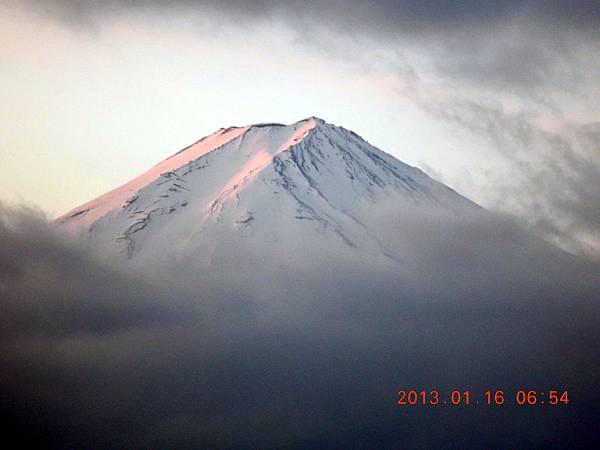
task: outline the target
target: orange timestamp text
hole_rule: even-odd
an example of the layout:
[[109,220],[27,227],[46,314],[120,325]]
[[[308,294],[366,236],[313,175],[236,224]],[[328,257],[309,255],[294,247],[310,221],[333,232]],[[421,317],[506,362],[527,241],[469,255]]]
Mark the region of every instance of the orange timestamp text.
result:
[[499,406],[507,404],[513,404],[525,406],[539,406],[543,405],[556,406],[568,405],[571,401],[568,389],[553,389],[545,390],[523,389],[506,390],[502,389],[479,391],[457,389],[445,392],[434,389],[428,390],[409,389],[397,391],[398,397],[396,403],[400,406],[435,405],[449,405],[453,406],[466,405],[476,405]]

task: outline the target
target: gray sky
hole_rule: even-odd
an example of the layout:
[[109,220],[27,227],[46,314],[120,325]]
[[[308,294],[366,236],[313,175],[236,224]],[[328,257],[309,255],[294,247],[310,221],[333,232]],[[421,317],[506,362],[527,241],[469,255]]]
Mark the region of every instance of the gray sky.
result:
[[[597,442],[599,281],[597,264],[550,247],[507,219],[486,213],[463,218],[422,208],[398,210],[394,205],[372,205],[381,238],[407,257],[401,265],[383,266],[316,239],[299,244],[295,235],[285,237],[296,253],[247,241],[244,248],[225,243],[214,271],[199,271],[193,264],[153,263],[134,273],[101,261],[61,235],[37,212],[4,206],[4,202],[35,205],[53,217],[120,184],[198,138],[224,126],[263,122],[292,122],[313,115],[353,130],[405,162],[416,165],[493,211],[507,213],[551,241],[598,259],[600,252],[600,85],[599,11],[593,2],[506,1],[428,2],[110,1],[8,1],[0,6],[0,274],[0,417],[9,435],[32,447],[83,448],[315,448],[366,448],[481,447],[493,442],[500,447],[591,447]],[[441,391],[462,390],[570,389],[573,401],[562,408],[520,407],[509,401],[501,408],[403,410],[395,407],[397,389],[435,387]]]
[[557,244],[596,257],[600,254],[600,90],[600,37],[600,10],[596,2],[500,1],[433,2],[389,1],[362,2],[342,1],[301,2],[239,1],[103,1],[9,1],[0,6],[0,27],[4,44],[0,50],[0,139],[3,165],[0,169],[0,200],[38,205],[53,217],[123,182],[187,144],[223,126],[261,122],[293,122],[312,114],[353,130],[401,160],[420,167],[489,209],[511,214]]

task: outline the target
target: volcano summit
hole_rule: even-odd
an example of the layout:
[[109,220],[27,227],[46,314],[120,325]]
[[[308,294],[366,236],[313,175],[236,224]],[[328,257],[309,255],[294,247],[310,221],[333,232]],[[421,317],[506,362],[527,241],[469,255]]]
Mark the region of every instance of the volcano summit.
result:
[[57,220],[59,224],[88,241],[90,245],[105,247],[128,258],[135,258],[139,255],[156,257],[177,249],[192,249],[208,263],[221,244],[248,240],[273,245],[284,245],[290,237],[313,241],[322,237],[331,245],[341,244],[349,248],[395,260],[400,259],[381,238],[373,217],[373,206],[392,205],[399,210],[406,207],[423,207],[458,215],[481,209],[448,187],[432,179],[417,168],[409,166],[373,146],[353,132],[312,117],[290,125],[270,123],[220,129],[178,152],[124,185],[74,209]]

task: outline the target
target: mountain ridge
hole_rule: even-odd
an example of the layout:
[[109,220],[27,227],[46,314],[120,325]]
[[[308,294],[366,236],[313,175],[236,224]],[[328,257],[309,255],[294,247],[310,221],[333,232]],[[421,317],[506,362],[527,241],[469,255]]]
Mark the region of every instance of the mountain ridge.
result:
[[[373,146],[354,132],[328,123],[316,117],[310,117],[289,125],[270,123],[220,129],[172,155],[122,186],[76,208],[56,220],[61,227],[99,243],[119,243],[119,252],[131,257],[137,249],[150,244],[148,239],[139,239],[146,233],[160,239],[189,244],[200,235],[211,235],[211,239],[235,241],[234,235],[250,238],[260,234],[266,240],[281,233],[281,229],[298,229],[297,222],[310,222],[312,231],[331,232],[352,248],[380,247],[382,253],[386,253],[369,224],[371,205],[393,200],[399,204],[418,204],[450,211],[455,214],[480,208],[446,186],[432,179],[420,170],[404,163]],[[152,233],[147,233],[151,223],[160,223]],[[171,216],[173,220],[165,221],[163,216]]]

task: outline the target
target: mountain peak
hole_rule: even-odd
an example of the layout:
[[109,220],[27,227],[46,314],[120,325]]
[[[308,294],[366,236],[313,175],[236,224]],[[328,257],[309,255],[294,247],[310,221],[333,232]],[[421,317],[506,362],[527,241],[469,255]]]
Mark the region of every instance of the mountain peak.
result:
[[303,122],[313,121],[319,124],[324,124],[328,123],[324,120],[318,117],[314,116],[311,116],[299,121],[298,123]]
[[369,211],[365,205],[388,201],[427,205],[456,211],[475,206],[450,189],[371,145],[353,132],[327,123],[318,117],[310,117],[290,125],[267,123],[238,127],[223,128],[185,148],[124,185],[73,210],[56,221],[64,227],[104,246],[111,242],[129,256],[146,246],[151,246],[152,239],[175,239],[190,245],[197,239],[233,240],[253,237],[270,240],[290,230],[330,233],[352,248],[380,248],[376,231],[369,231]]
[[325,120],[315,116],[310,116],[289,125],[277,122],[263,122],[255,123],[250,125],[242,126],[232,126],[224,128],[220,128],[214,133],[223,133],[234,129],[251,128],[263,128],[276,127],[297,126],[309,122],[313,122],[316,124],[328,124]]

